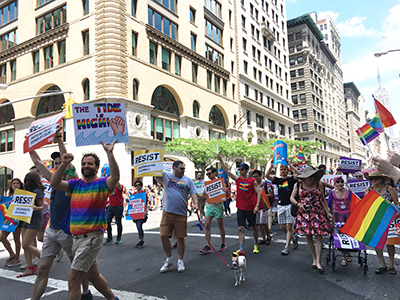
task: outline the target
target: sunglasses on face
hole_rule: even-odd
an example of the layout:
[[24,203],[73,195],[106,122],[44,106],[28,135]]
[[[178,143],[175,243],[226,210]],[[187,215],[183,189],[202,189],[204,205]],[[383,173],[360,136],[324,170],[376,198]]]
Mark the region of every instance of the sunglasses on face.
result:
[[185,167],[181,167],[178,169],[182,170],[185,170]]
[[142,186],[138,184],[136,185],[134,186],[136,187],[140,187]]
[[378,180],[382,178],[380,177],[371,177],[370,179],[371,181],[376,180]]
[[344,181],[336,181],[336,183],[344,183]]
[[211,176],[211,173],[206,173],[206,176]]
[[239,171],[245,171],[247,169],[242,168],[239,168]]

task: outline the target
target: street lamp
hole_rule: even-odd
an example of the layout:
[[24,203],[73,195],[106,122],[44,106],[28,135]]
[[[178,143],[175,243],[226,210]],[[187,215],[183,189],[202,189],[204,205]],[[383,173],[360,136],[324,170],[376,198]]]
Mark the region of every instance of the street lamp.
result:
[[394,50],[383,51],[375,53],[374,54],[375,57],[380,57],[380,56],[388,54],[390,52],[395,52],[400,51],[400,49],[392,49]]
[[8,86],[6,85],[8,84],[0,84],[0,90],[6,90]]

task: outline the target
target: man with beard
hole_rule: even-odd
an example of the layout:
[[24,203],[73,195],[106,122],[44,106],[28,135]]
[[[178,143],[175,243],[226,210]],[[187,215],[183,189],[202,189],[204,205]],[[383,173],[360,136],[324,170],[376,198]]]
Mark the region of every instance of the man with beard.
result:
[[74,179],[66,181],[62,181],[63,174],[67,166],[74,158],[73,154],[67,153],[63,155],[61,164],[53,176],[51,183],[54,188],[68,193],[71,197],[71,208],[70,229],[74,239],[72,249],[74,257],[72,262],[68,280],[69,291],[68,296],[68,300],[79,299],[80,295],[80,285],[85,276],[105,298],[110,300],[117,299],[109,287],[104,277],[100,274],[97,263],[96,258],[103,245],[103,232],[107,229],[106,214],[106,203],[111,191],[113,191],[120,177],[119,168],[114,156],[113,151],[116,140],[111,144],[105,144],[101,141],[103,147],[107,154],[110,168],[110,177],[101,178],[97,176],[100,164],[100,160],[95,153],[88,153],[83,155],[81,162],[81,169],[84,179]]

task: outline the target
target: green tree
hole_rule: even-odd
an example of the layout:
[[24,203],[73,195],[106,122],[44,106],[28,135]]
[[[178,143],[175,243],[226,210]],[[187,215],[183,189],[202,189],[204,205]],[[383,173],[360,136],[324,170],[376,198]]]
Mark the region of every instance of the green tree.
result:
[[[238,140],[233,140],[229,141],[225,140],[217,140],[219,141],[214,140],[210,141],[215,145],[218,141],[219,148],[219,152],[221,155],[228,168],[231,169],[233,165],[237,160],[246,158],[250,147],[250,144],[246,141],[242,139],[236,139]],[[216,145],[215,148],[213,149],[216,149]]]

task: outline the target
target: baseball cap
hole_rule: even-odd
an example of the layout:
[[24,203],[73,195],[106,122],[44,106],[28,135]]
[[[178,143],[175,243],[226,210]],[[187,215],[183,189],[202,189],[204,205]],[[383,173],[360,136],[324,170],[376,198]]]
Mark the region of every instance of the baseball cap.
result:
[[54,152],[51,154],[51,158],[54,160],[59,157],[61,157],[60,152]]
[[249,170],[249,165],[246,164],[246,163],[242,163],[238,166],[241,168],[245,168],[243,169]]

